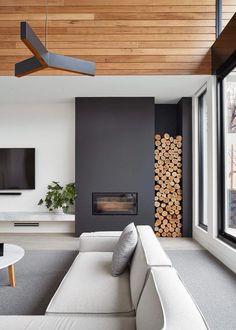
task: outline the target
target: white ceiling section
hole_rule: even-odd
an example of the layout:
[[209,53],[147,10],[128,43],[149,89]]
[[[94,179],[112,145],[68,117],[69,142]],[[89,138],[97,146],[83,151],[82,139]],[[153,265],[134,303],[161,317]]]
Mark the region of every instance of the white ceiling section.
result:
[[61,102],[74,102],[74,97],[123,97],[127,96],[132,97],[143,96],[155,97],[157,103],[177,103],[181,97],[192,97],[200,87],[209,79],[210,75],[186,75],[184,76],[98,76],[94,77],[68,76],[31,76],[19,78],[13,77],[0,77],[0,104],[36,103]]

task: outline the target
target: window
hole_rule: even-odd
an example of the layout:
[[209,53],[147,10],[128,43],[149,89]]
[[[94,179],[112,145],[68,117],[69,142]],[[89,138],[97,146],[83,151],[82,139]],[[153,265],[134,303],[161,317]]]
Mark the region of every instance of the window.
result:
[[199,203],[198,207],[199,211],[199,226],[206,230],[207,230],[208,221],[207,220],[207,114],[206,89],[198,98],[198,161],[199,159],[198,166],[198,170],[199,181],[198,188],[198,199]]
[[219,237],[231,244],[231,245],[236,246],[236,175],[236,71],[235,69],[219,80],[219,114],[218,118],[219,124],[219,169],[218,173],[219,175],[219,202]]

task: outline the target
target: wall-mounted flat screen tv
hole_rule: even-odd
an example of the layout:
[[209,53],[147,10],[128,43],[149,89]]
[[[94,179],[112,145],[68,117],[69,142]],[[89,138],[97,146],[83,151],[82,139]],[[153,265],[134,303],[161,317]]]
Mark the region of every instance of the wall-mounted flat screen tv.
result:
[[0,148],[0,190],[16,190],[31,189],[35,189],[35,148]]

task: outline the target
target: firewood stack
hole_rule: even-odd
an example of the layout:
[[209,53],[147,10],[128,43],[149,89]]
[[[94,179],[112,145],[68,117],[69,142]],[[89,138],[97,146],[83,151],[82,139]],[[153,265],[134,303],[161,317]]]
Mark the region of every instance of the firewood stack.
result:
[[181,188],[182,166],[182,136],[171,137],[167,132],[162,136],[156,133],[155,138],[155,231],[157,237],[182,237],[181,229],[182,225],[181,221],[182,217],[181,212],[182,191]]

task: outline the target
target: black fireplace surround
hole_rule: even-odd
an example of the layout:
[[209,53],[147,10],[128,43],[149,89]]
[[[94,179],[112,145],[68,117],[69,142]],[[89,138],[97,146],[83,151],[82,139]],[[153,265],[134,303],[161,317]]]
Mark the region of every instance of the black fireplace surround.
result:
[[[154,98],[150,97],[98,97],[78,98],[76,100],[76,185],[78,189],[78,197],[76,203],[76,237],[85,232],[112,230],[110,231],[121,230],[132,221],[137,225],[145,224],[154,226],[154,138],[155,131],[154,108]],[[98,192],[105,193],[109,192],[136,193],[138,197],[138,210],[136,201],[136,207],[121,212],[121,204],[113,204],[118,210],[111,209],[111,204],[103,205],[103,212],[98,212],[92,204],[92,194]]]

